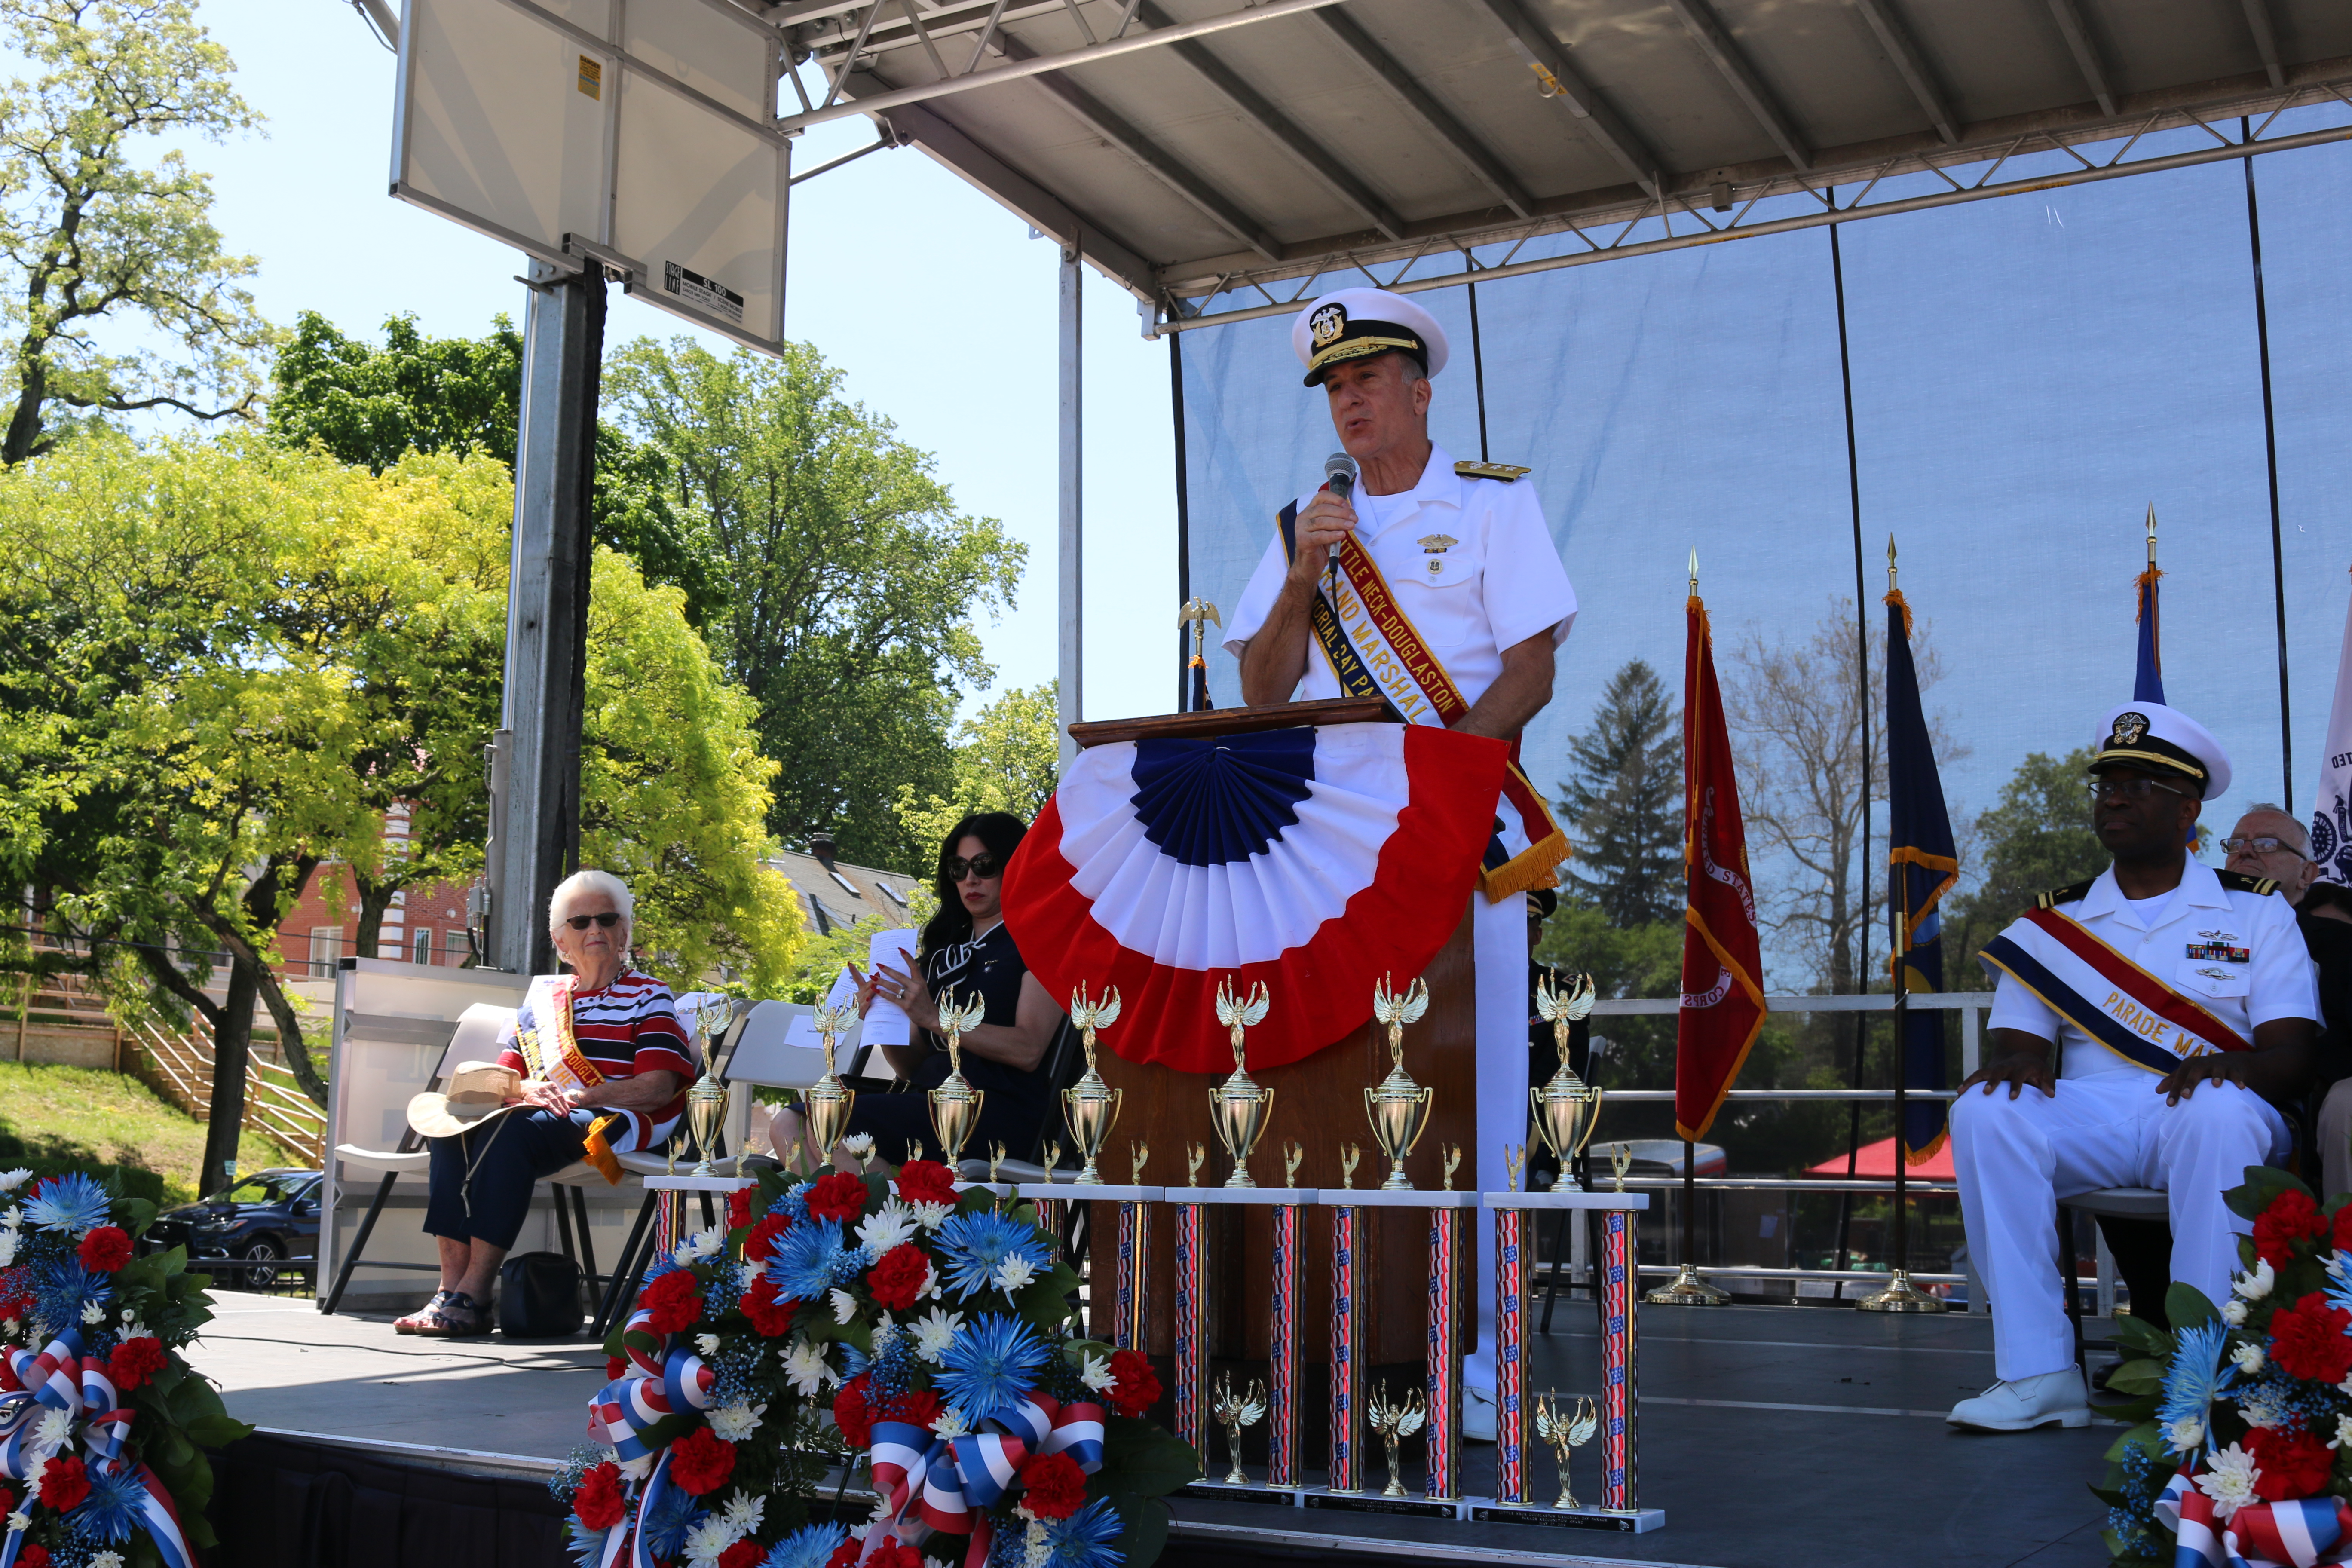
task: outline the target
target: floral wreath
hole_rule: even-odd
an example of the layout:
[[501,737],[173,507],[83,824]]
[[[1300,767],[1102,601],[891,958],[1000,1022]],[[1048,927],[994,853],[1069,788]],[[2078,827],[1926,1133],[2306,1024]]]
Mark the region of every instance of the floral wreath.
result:
[[[925,1160],[875,1169],[869,1139],[848,1143],[866,1164],[859,1173],[772,1171],[730,1197],[726,1226],[696,1234],[654,1265],[627,1320],[607,1342],[609,1384],[591,1403],[590,1444],[576,1452],[551,1488],[572,1510],[572,1549],[583,1568],[920,1568],[927,1555],[970,1568],[1148,1568],[1166,1537],[1165,1496],[1201,1474],[1194,1450],[1141,1416],[1161,1393],[1146,1359],[1074,1334],[1072,1303],[1078,1282],[1026,1202],[1002,1202],[985,1187],[959,1188],[947,1166]],[[876,1501],[858,1529],[812,1519],[817,1483],[831,1460],[848,1472],[863,1458]]]

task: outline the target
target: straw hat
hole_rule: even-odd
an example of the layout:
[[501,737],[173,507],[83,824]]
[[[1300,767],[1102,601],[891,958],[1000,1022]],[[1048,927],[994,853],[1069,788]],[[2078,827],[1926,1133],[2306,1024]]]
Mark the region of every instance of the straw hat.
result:
[[520,1076],[511,1068],[488,1062],[469,1061],[457,1064],[446,1092],[423,1092],[413,1098],[406,1110],[410,1128],[426,1138],[457,1136],[525,1103],[511,1098],[520,1089]]

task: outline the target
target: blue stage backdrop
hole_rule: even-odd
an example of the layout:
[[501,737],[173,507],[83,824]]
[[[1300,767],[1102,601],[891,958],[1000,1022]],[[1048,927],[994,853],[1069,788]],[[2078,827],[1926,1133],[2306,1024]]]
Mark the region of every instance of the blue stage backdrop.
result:
[[[1956,748],[1942,768],[1956,827],[1988,807],[2025,755],[2085,744],[2103,709],[2131,695],[2142,517],[2152,500],[2162,530],[2164,677],[2172,702],[2210,724],[2233,753],[2238,782],[2205,816],[2218,831],[2258,798],[2308,811],[2347,600],[2352,472],[2344,366],[2352,324],[2341,259],[2352,251],[2352,144],[2256,157],[2277,440],[2284,591],[2276,593],[2244,162],[2234,161],[1841,226],[1857,438],[1864,626],[1881,637],[1886,535],[1899,539],[1904,587],[1942,674],[1924,700]],[[1696,545],[1719,644],[1806,638],[1828,617],[1854,621],[1857,578],[1829,230],[1819,228],[1490,282],[1477,288],[1489,458],[1528,466],[1582,604],[1549,707],[1526,735],[1526,770],[1549,796],[1609,676],[1635,656],[1677,680],[1687,552]],[[1231,611],[1286,500],[1317,482],[1334,441],[1319,391],[1301,388],[1285,318],[1186,332],[1183,342],[1191,589]],[[1417,294],[1450,332],[1454,360],[1437,383],[1433,435],[1459,459],[1481,456],[1467,291],[1453,287]],[[1236,663],[1218,649],[1209,662],[1215,700],[1239,702]],[[2281,711],[2279,624],[2283,605],[2292,698]],[[1532,244],[1517,258],[1582,248],[1571,236]],[[1874,805],[1873,868],[1884,866],[1884,802]],[[2314,126],[2351,118],[2341,107],[2301,111]],[[1354,273],[1324,279],[1315,291],[1365,282]]]

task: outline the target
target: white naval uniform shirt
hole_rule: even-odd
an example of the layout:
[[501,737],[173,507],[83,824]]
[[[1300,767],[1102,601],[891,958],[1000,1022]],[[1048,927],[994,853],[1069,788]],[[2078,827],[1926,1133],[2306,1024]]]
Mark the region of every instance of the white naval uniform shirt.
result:
[[[2255,1026],[2279,1018],[2319,1019],[2315,971],[2290,906],[2284,896],[2224,889],[2214,869],[2191,858],[2174,891],[2145,910],[2122,895],[2111,868],[2100,874],[2084,899],[2061,909],[2136,964],[2203,1006],[2249,1041]],[[1987,1027],[2013,1028],[2059,1044],[2061,1079],[2081,1079],[2118,1074],[2152,1076],[2070,1024],[2006,973],[2000,978]],[[2250,957],[2243,963],[2190,955],[2190,949],[2212,945],[2246,949]]]
[[[1566,639],[1579,606],[1532,484],[1456,475],[1451,455],[1435,444],[1415,488],[1397,495],[1354,497],[1359,538],[1391,586],[1398,604],[1469,703],[1475,704],[1502,671],[1502,650],[1549,629],[1555,648]],[[1278,523],[1227,627],[1223,646],[1238,659],[1272,612],[1289,566]],[[1333,699],[1343,695],[1334,672],[1310,636],[1305,673],[1293,700]],[[1314,500],[1312,492],[1297,500],[1300,512]],[[1423,544],[1440,537],[1452,544]]]

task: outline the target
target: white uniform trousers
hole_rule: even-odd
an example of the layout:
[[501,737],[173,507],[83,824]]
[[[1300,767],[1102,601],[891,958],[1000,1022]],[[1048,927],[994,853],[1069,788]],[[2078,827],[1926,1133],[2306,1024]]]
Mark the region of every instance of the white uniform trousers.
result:
[[2232,1084],[2206,1084],[2177,1105],[2167,1106],[2153,1073],[2136,1071],[2061,1079],[2054,1098],[2028,1087],[2012,1101],[2007,1085],[1970,1089],[1955,1100],[1950,1117],[1951,1143],[1969,1246],[1993,1313],[1997,1377],[2007,1382],[2059,1371],[2074,1364],[2073,1341],[2055,1254],[2057,1200],[2108,1186],[2146,1186],[2168,1192],[2173,1238],[2171,1276],[2223,1302],[2238,1264],[2234,1237],[2252,1228],[2227,1209],[2221,1194],[2243,1183],[2245,1167],[2267,1163],[2284,1149],[2288,1134],[2280,1115],[2256,1094]]
[[[1477,1191],[1500,1192],[1506,1189],[1505,1144],[1527,1144],[1529,1121],[1528,1025],[1528,920],[1525,896],[1517,894],[1490,904],[1482,891],[1472,891],[1475,984],[1476,1068],[1475,1143],[1465,1163],[1474,1167]],[[1483,1390],[1489,1400],[1493,1394],[1496,1257],[1492,1215],[1474,1209],[1465,1218],[1475,1228],[1477,1266],[1471,1286],[1477,1333],[1475,1350],[1465,1363],[1464,1387]]]

